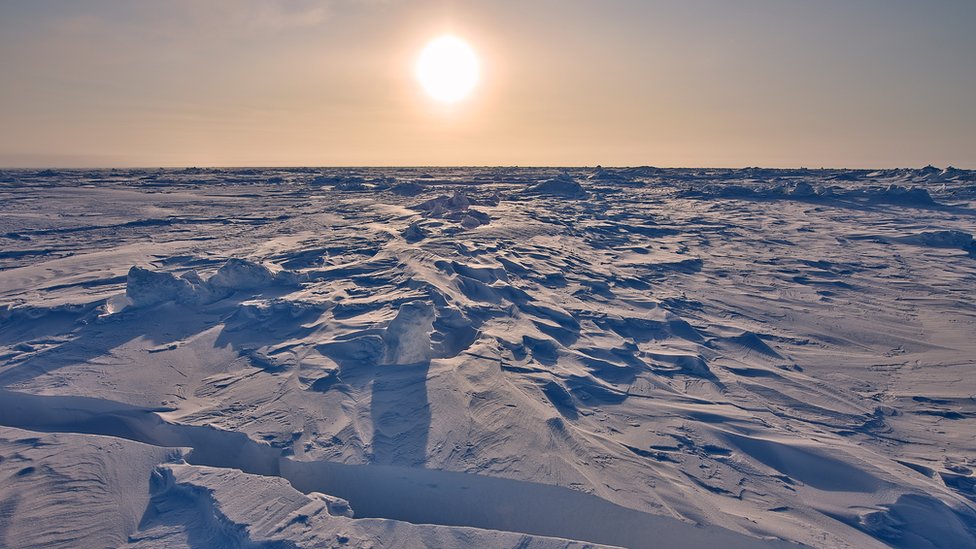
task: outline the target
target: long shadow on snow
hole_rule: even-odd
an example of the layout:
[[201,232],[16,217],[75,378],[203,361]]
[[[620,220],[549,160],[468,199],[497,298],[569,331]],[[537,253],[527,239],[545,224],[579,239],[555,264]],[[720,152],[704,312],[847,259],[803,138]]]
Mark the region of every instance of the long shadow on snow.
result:
[[[34,314],[35,318],[23,318],[12,328],[4,327],[4,339],[21,338],[25,341],[56,335],[70,336],[68,340],[33,356],[0,372],[0,387],[21,383],[61,368],[85,363],[108,354],[114,349],[142,336],[150,347],[184,340],[220,324],[225,323],[214,345],[218,347],[232,346],[235,351],[245,351],[306,335],[312,330],[304,325],[316,320],[324,309],[290,302],[273,302],[265,309],[241,305],[245,301],[260,294],[239,292],[229,297],[201,308],[169,302],[149,307],[128,309],[109,317],[93,319],[93,313],[103,302],[96,302],[79,308],[79,312],[51,311],[47,314]],[[259,296],[270,299],[288,291],[267,287]]]
[[431,414],[426,385],[430,361],[405,365],[378,365],[383,351],[382,339],[378,333],[367,330],[350,339],[331,342],[318,346],[319,351],[334,360],[339,366],[339,382],[350,391],[360,391],[370,387],[371,397],[370,412],[372,423],[371,462],[377,464],[420,467],[426,462],[426,451],[431,421]]
[[387,365],[375,367],[372,387],[371,412],[373,432],[372,445],[372,464],[422,467],[426,462],[426,452],[431,422],[430,405],[428,401],[426,384],[429,367],[429,362],[411,365]]
[[[28,381],[34,378],[67,366],[83,364],[93,359],[104,356],[114,349],[141,336],[154,346],[181,340],[203,331],[219,322],[219,316],[202,313],[189,315],[184,307],[171,302],[151,309],[152,314],[145,314],[146,310],[126,311],[104,320],[96,320],[67,331],[62,333],[74,337],[52,348],[42,351],[22,362],[12,366],[0,373],[0,387]],[[39,333],[43,333],[45,328],[38,326]]]

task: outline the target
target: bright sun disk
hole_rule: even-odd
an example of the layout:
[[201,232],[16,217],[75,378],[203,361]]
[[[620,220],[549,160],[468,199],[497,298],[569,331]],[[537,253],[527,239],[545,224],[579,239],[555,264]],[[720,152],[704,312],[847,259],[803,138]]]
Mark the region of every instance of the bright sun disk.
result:
[[455,103],[465,98],[473,91],[479,80],[479,63],[474,51],[466,42],[454,36],[446,35],[433,40],[424,47],[416,63],[416,77],[426,92],[435,100],[447,103]]

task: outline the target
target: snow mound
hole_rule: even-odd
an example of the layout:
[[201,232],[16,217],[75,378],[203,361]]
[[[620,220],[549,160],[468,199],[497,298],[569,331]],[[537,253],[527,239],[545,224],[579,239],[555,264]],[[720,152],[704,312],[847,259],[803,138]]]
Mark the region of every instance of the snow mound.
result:
[[276,277],[266,266],[242,259],[232,258],[225,263],[209,280],[209,284],[215,288],[230,290],[239,290],[260,288],[272,284]]
[[869,194],[869,198],[873,198],[882,201],[901,204],[934,205],[935,202],[927,190],[920,187],[910,187],[906,188],[898,185],[892,184],[881,191]]
[[602,166],[597,166],[591,174],[586,178],[590,181],[603,184],[618,185],[633,185],[637,183],[634,179],[635,175],[633,170],[624,170],[603,168]]
[[882,510],[864,512],[851,521],[855,527],[896,547],[952,547],[968,545],[973,539],[971,532],[976,515],[971,511],[967,513],[954,510],[941,501],[931,496],[919,494],[906,494],[901,496],[893,503],[881,505]]
[[418,221],[411,224],[401,232],[401,236],[409,243],[415,243],[420,241],[427,237],[427,233],[421,226]]
[[487,213],[472,209],[467,211],[460,221],[462,226],[466,229],[472,229],[482,225],[487,225],[490,221],[490,217]]
[[451,196],[442,195],[430,200],[424,202],[414,207],[414,209],[425,212],[432,217],[441,217],[450,212],[457,212],[466,210],[470,207],[471,203],[465,193],[461,191],[457,191]]
[[969,233],[957,230],[939,230],[937,231],[927,231],[899,239],[902,242],[915,245],[933,248],[959,249],[967,252],[976,258],[976,241],[973,236]]
[[414,206],[413,209],[423,212],[425,217],[446,219],[460,223],[463,228],[470,229],[490,223],[491,217],[485,212],[471,208],[474,203],[463,191],[458,190],[451,196],[442,195]]
[[392,185],[389,190],[394,193],[403,196],[416,196],[424,191],[424,186],[412,181],[404,181]]
[[809,197],[817,194],[813,186],[807,182],[803,181],[799,181],[788,190],[788,195],[796,197]]
[[529,187],[525,192],[532,194],[552,195],[565,197],[580,198],[587,196],[587,193],[577,180],[567,173],[563,172],[557,176],[550,179],[547,179]]
[[951,230],[943,230],[941,231],[932,231],[920,233],[917,237],[922,244],[929,246],[938,247],[969,249],[973,249],[976,244],[972,235],[961,231]]

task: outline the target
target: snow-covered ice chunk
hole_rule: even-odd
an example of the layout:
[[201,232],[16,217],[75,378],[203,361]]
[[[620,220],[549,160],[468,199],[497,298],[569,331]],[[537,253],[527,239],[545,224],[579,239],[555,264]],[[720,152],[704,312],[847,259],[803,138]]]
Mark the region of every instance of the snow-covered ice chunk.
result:
[[402,304],[397,315],[391,322],[384,333],[383,340],[386,347],[386,354],[383,361],[387,364],[413,364],[423,362],[432,358],[431,334],[435,315],[433,304],[426,301],[415,301]]
[[160,272],[134,266],[128,272],[126,288],[126,296],[134,306],[141,307],[168,301],[189,304],[207,303],[221,299],[241,290],[253,290],[267,287],[273,284],[296,284],[301,280],[301,276],[291,271],[285,270],[275,273],[264,265],[250,261],[231,258],[212,276],[205,281],[196,271],[189,271],[178,277],[168,272]]
[[935,231],[925,231],[918,234],[897,239],[904,243],[933,248],[959,249],[968,252],[971,256],[976,257],[976,241],[971,234],[963,231],[955,230],[939,230]]
[[432,217],[439,217],[448,212],[455,212],[467,210],[471,204],[464,192],[457,191],[451,196],[442,195],[424,202],[414,207],[414,209],[425,212]]
[[815,190],[812,185],[804,181],[799,181],[789,189],[788,194],[795,197],[809,197],[815,195]]
[[174,301],[184,303],[191,303],[197,301],[199,297],[199,286],[185,278],[178,278],[171,273],[154,271],[134,266],[128,271],[126,285],[126,295],[135,306],[146,306],[168,301]]
[[264,265],[241,259],[231,258],[209,279],[209,284],[215,288],[234,290],[252,289],[269,286],[275,279],[274,273]]
[[488,224],[490,221],[490,217],[486,213],[476,210],[471,209],[461,218],[461,225],[466,229],[472,229],[482,225]]
[[914,187],[906,188],[892,184],[887,187],[876,195],[878,199],[889,202],[909,204],[931,205],[936,204],[927,190],[920,187]]
[[920,233],[917,238],[921,244],[933,247],[954,248],[969,250],[976,248],[976,242],[971,234],[955,230],[943,230],[939,231],[929,231]]
[[421,227],[419,223],[416,222],[411,224],[400,233],[407,242],[412,243],[418,242],[427,237],[426,231]]

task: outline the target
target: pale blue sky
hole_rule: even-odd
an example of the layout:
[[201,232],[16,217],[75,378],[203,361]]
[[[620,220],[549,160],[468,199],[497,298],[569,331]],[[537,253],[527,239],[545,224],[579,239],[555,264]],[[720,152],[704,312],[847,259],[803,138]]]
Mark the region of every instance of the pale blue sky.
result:
[[[941,165],[976,168],[976,0],[842,0],[444,1],[350,0],[0,0],[0,166],[226,165],[488,165],[831,166],[866,167]],[[448,31],[465,38],[479,54],[484,67],[483,81],[472,97],[450,109],[432,104],[413,79],[412,62],[426,41]]]

